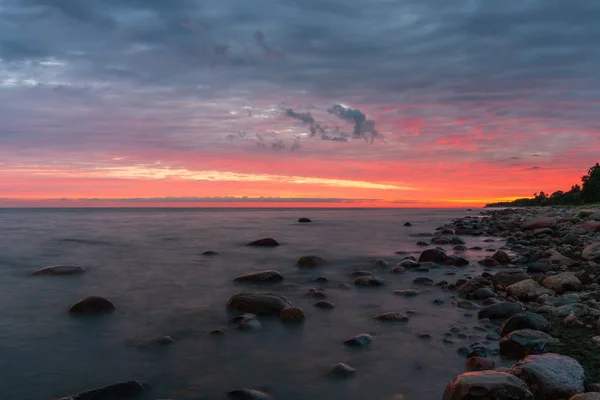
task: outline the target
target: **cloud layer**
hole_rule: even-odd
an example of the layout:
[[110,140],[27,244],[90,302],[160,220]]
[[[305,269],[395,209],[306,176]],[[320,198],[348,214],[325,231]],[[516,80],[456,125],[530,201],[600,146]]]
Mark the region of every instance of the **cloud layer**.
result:
[[[355,0],[252,1],[72,0],[4,0],[0,5],[0,197],[97,197],[101,187],[105,197],[138,197],[201,196],[254,196],[328,198],[429,199],[465,202],[527,195],[536,191],[568,188],[600,155],[600,74],[597,67],[600,63],[600,4],[593,0],[548,0],[487,2],[428,0],[377,0],[367,3]],[[196,176],[214,171],[244,176],[276,176],[280,178],[257,182],[251,189],[246,178],[222,182],[221,188],[204,180],[185,188],[180,176],[156,176],[157,171],[186,171]],[[109,171],[145,169],[153,169],[155,193],[134,177],[118,177]]]

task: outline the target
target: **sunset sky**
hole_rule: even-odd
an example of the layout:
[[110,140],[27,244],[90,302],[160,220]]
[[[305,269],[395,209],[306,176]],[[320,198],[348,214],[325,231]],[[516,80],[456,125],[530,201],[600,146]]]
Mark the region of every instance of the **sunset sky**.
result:
[[600,157],[600,5],[599,0],[285,0],[0,0],[0,206],[112,205],[333,206],[463,207],[528,196],[538,191],[568,190]]

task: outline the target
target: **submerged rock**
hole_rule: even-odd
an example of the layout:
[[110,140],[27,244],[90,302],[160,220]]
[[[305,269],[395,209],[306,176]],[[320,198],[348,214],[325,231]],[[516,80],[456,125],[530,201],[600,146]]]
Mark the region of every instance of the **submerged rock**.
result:
[[271,238],[262,238],[264,239],[259,239],[254,241],[247,244],[247,246],[262,247],[275,247],[280,245],[275,239]]
[[306,256],[303,256],[299,258],[296,264],[299,267],[308,268],[312,268],[322,266],[327,264],[327,261],[325,259],[315,255],[310,255]]
[[484,300],[488,298],[497,297],[497,295],[491,288],[487,287],[482,287],[477,289],[472,293],[472,294],[475,299],[480,300]]
[[332,377],[341,378],[347,378],[352,377],[356,374],[356,370],[348,365],[344,363],[338,363],[329,370],[327,374],[328,375]]
[[387,268],[389,267],[389,263],[385,260],[376,260],[373,265],[374,267],[379,268]]
[[497,250],[492,256],[492,260],[493,259],[499,263],[499,264],[504,265],[510,264],[511,260],[509,255],[505,252],[501,250]]
[[480,371],[478,372],[470,372],[464,373],[456,377],[446,388],[443,394],[442,400],[473,400],[477,399],[494,400],[534,400],[533,395],[525,383],[511,374],[495,371]]
[[539,331],[528,329],[523,329],[519,330],[516,330],[504,336],[499,342],[500,352],[503,356],[513,357],[518,359],[530,354],[542,354],[547,352],[549,348],[549,345],[558,343],[559,341],[546,333]]
[[74,395],[61,398],[60,400],[118,400],[132,398],[141,395],[143,391],[149,388],[149,384],[138,381],[127,381],[84,392]]
[[87,271],[83,266],[69,265],[59,265],[57,266],[53,266],[42,268],[32,272],[31,275],[33,276],[48,275],[52,276],[57,275],[68,275],[79,274]]
[[408,297],[416,296],[420,294],[420,291],[415,289],[403,289],[401,290],[394,290],[393,293],[397,295]]
[[244,313],[249,313],[259,315],[278,315],[284,308],[292,306],[291,302],[281,294],[269,292],[247,292],[234,295],[227,301],[227,309]]
[[130,346],[143,348],[152,347],[156,347],[173,344],[175,342],[173,338],[169,336],[157,336],[153,337],[144,337],[136,338],[128,342]]
[[245,274],[234,279],[234,282],[255,283],[272,283],[281,282],[284,278],[278,271],[272,270],[264,270],[266,271],[261,271]]
[[360,286],[383,286],[388,285],[386,281],[378,277],[374,276],[362,276],[355,279],[354,283],[355,285]]
[[550,400],[567,399],[575,394],[584,392],[584,371],[580,364],[573,358],[556,354],[549,353],[541,355],[531,355],[520,361],[509,372],[527,383],[538,399],[546,399]]
[[510,333],[518,330],[527,329],[544,332],[549,332],[551,328],[549,321],[541,315],[533,312],[526,311],[515,315],[506,320],[500,329],[500,335],[505,336]]
[[69,310],[70,314],[82,315],[101,314],[110,313],[116,309],[112,302],[102,297],[96,296],[92,296],[86,298],[71,306]]
[[248,314],[244,314],[239,316],[233,317],[229,322],[234,325],[236,329],[243,330],[254,330],[261,329],[262,325],[259,321],[254,314]]
[[496,267],[500,265],[500,263],[492,258],[487,257],[483,259],[479,261],[478,260],[478,264],[485,267]]
[[285,308],[280,312],[279,317],[282,322],[289,323],[299,323],[305,321],[305,316],[303,311],[301,308],[297,307],[290,306]]
[[384,313],[377,316],[374,318],[380,321],[391,322],[405,322],[409,320],[409,318],[407,315],[396,312],[387,312],[389,313]]
[[372,336],[368,334],[364,333],[363,333],[345,341],[344,342],[345,345],[353,347],[367,347],[372,341]]
[[233,400],[273,400],[273,397],[263,392],[257,390],[251,389],[239,389],[228,392],[228,397]]

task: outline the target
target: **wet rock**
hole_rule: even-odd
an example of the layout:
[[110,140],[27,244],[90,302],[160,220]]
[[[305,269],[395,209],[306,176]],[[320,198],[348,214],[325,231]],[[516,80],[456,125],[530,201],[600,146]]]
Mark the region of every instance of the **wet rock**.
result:
[[501,336],[505,336],[514,331],[526,329],[549,333],[551,326],[547,319],[541,315],[533,312],[526,311],[515,315],[506,320],[499,331]]
[[372,336],[368,334],[364,333],[363,333],[345,341],[344,344],[348,346],[355,347],[367,347],[372,341]]
[[416,334],[416,336],[422,339],[430,339],[431,337],[432,336],[428,333],[422,332],[420,332]]
[[504,286],[508,286],[513,284],[530,278],[528,274],[522,271],[518,270],[510,271],[501,271],[495,274],[493,278],[493,281]]
[[419,263],[426,262],[431,262],[435,263],[442,264],[446,261],[447,256],[443,250],[433,248],[422,251],[420,255],[418,261]]
[[554,265],[566,266],[567,267],[572,265],[576,263],[575,261],[563,255],[557,251],[553,249],[549,249],[542,252],[542,254],[547,262]]
[[432,303],[436,305],[440,305],[444,304],[444,301],[441,299],[437,298],[433,300]]
[[233,317],[229,322],[234,325],[236,329],[243,330],[254,330],[261,329],[262,325],[259,321],[254,314],[244,314],[242,315]]
[[209,250],[207,251],[205,251],[201,254],[204,256],[215,256],[219,255],[219,253],[215,251]]
[[464,245],[456,245],[458,246],[454,246],[453,249],[454,251],[461,252],[467,251],[467,247]]
[[308,223],[312,222],[310,218],[304,217],[302,217],[298,219],[298,222],[301,223]]
[[527,279],[522,281],[515,283],[511,285],[506,288],[507,292],[510,296],[514,296],[523,301],[533,300],[544,294],[550,295],[554,295],[554,291],[546,288],[542,286],[536,281],[532,279]]
[[478,262],[479,265],[486,267],[497,267],[501,264],[500,263],[492,258],[490,258],[486,257]]
[[507,373],[495,371],[479,371],[477,372],[467,372],[456,377],[445,389],[442,400],[473,400],[477,399],[494,400],[533,400],[534,398],[528,387],[524,382],[512,375]]
[[378,277],[374,276],[361,276],[363,277],[358,277],[354,282],[355,285],[360,286],[383,286],[388,285],[386,281]]
[[595,262],[600,262],[600,241],[587,245],[582,252],[582,258],[586,260],[597,261]]
[[497,250],[492,256],[492,260],[493,259],[496,261],[501,265],[506,265],[511,263],[511,260],[509,255],[505,252],[501,250]]
[[81,266],[71,265],[59,265],[57,266],[52,266],[39,269],[31,273],[32,276],[39,276],[46,275],[50,276],[61,275],[69,275],[80,274],[86,272],[85,268]]
[[448,256],[445,262],[445,265],[449,266],[453,266],[462,267],[467,266],[470,264],[468,260],[462,257],[460,257],[455,255],[451,255],[449,256]]
[[523,311],[520,305],[510,302],[502,302],[494,304],[485,307],[478,312],[478,318],[481,319],[485,318],[494,319],[506,319]]
[[273,397],[263,392],[257,390],[251,389],[239,389],[228,392],[228,397],[233,400],[273,400]]
[[396,274],[400,274],[405,272],[407,270],[403,267],[398,265],[399,266],[394,267],[391,272]]
[[411,227],[412,225],[413,224],[409,222],[405,222],[404,225],[406,227]]
[[574,314],[570,314],[563,320],[563,324],[568,327],[576,328],[580,328],[584,326],[584,323],[580,321],[576,315]]
[[287,323],[299,323],[305,321],[305,316],[303,311],[301,308],[297,307],[290,306],[285,308],[280,312],[279,317],[282,322]]
[[469,295],[478,289],[488,287],[487,284],[488,284],[487,280],[483,279],[483,281],[478,279],[471,279],[464,281],[457,281],[456,283],[458,287],[457,292],[460,296],[465,296]]
[[142,348],[157,347],[168,345],[175,343],[174,339],[169,336],[156,336],[154,337],[142,337],[133,339],[128,342],[130,346]]
[[525,222],[521,227],[525,230],[531,230],[543,228],[554,228],[557,222],[555,218],[547,217],[538,217]]
[[556,400],[568,398],[575,394],[584,392],[584,371],[580,364],[573,358],[556,354],[549,353],[541,355],[530,355],[516,364],[509,372],[528,384],[538,399]]
[[119,400],[127,398],[127,399],[139,396],[150,387],[147,383],[136,381],[127,381],[84,392],[74,395],[62,398],[59,400]]
[[209,336],[217,338],[221,337],[225,337],[227,336],[225,332],[221,330],[217,329],[218,330],[213,330],[207,333],[207,336]]
[[501,338],[499,334],[495,333],[490,333],[486,335],[486,340],[499,341]]
[[298,267],[305,268],[313,268],[326,265],[327,261],[324,259],[318,256],[313,255],[309,255],[307,256],[303,256],[299,258],[296,264]]
[[429,278],[425,277],[418,277],[413,280],[414,285],[415,284],[426,285],[433,285],[433,280]]
[[373,265],[374,267],[379,268],[387,268],[389,267],[389,263],[387,261],[383,260],[376,260]]
[[265,270],[246,274],[238,277],[234,279],[234,282],[255,283],[272,283],[281,282],[284,278],[278,271],[272,270]]
[[579,240],[579,237],[575,234],[571,233],[567,233],[561,240],[560,243],[564,245],[572,245],[576,244]]
[[325,283],[329,281],[328,277],[322,276],[317,278],[316,277],[315,282],[320,283]]
[[420,267],[422,265],[421,264],[413,260],[409,259],[404,259],[397,265],[406,269],[415,269]]
[[573,304],[568,304],[555,308],[550,312],[557,317],[562,318],[566,317],[570,314],[574,314],[578,317],[584,317],[590,313],[590,309],[588,305],[577,303],[571,303]]
[[329,370],[327,374],[329,376],[337,378],[349,378],[355,376],[356,372],[356,370],[348,365],[344,363],[338,363]]
[[346,283],[340,283],[338,286],[339,288],[343,290],[347,290],[351,289],[351,285],[350,285]]
[[372,272],[368,271],[364,271],[360,270],[362,271],[355,271],[351,273],[351,276],[355,277],[372,276],[373,274]]
[[431,241],[432,244],[443,245],[451,244],[452,240],[452,238],[448,236],[436,236],[432,238]]
[[424,241],[419,241],[415,244],[418,246],[425,247],[429,246],[429,243],[428,243]]
[[539,228],[533,230],[533,234],[536,236],[549,235],[551,236],[554,232],[551,228]]
[[543,286],[550,289],[554,291],[558,294],[561,294],[567,291],[577,291],[581,290],[582,285],[580,281],[573,273],[569,272],[564,272],[553,276],[549,276],[542,281]]
[[420,291],[415,289],[405,289],[401,290],[394,290],[393,293],[397,295],[408,297],[411,297],[416,296],[420,294]]
[[83,315],[102,314],[109,313],[115,310],[115,307],[112,302],[102,297],[96,296],[92,296],[86,298],[71,306],[69,310],[71,314],[79,315]]
[[472,294],[474,298],[478,300],[482,300],[493,297],[497,297],[497,295],[491,288],[487,287],[482,287],[477,289],[472,293]]
[[247,292],[234,295],[227,301],[227,309],[243,313],[249,313],[259,315],[278,315],[284,308],[292,306],[291,302],[281,294],[269,292]]
[[522,329],[511,332],[503,337],[499,343],[501,355],[516,358],[521,358],[529,354],[542,354],[547,352],[550,344],[558,343],[559,341],[546,333],[529,329]]
[[493,370],[495,366],[494,361],[488,358],[478,357],[474,356],[469,358],[465,363],[465,369],[468,371],[476,371]]
[[247,246],[260,247],[274,247],[279,246],[279,244],[275,239],[271,238],[262,238],[264,239],[259,239],[254,241],[247,244]]
[[324,289],[316,289],[312,288],[306,293],[305,293],[303,297],[315,298],[319,298],[323,299],[327,298],[326,292],[325,294],[323,290]]
[[375,317],[375,319],[382,321],[389,322],[405,322],[409,320],[409,318],[407,315],[396,312],[389,312],[387,313],[381,314]]
[[320,301],[314,304],[314,306],[318,308],[327,309],[331,309],[335,308],[335,306],[334,304],[327,301]]
[[529,264],[527,267],[527,272],[530,273],[546,273],[553,270],[552,269],[552,268],[548,263],[544,262],[537,262],[535,263]]
[[461,300],[457,302],[457,307],[463,309],[479,309],[480,307],[470,301],[466,300]]

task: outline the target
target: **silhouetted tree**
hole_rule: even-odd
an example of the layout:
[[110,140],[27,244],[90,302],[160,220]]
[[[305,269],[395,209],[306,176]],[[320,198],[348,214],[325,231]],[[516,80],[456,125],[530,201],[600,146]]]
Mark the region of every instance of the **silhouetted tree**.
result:
[[582,177],[582,183],[581,198],[586,202],[600,202],[600,164],[596,162],[595,166],[589,168],[588,173]]

